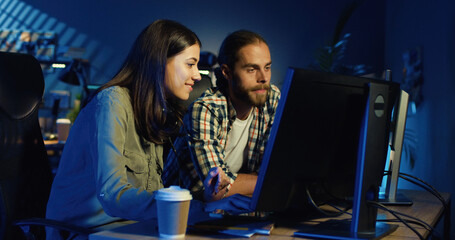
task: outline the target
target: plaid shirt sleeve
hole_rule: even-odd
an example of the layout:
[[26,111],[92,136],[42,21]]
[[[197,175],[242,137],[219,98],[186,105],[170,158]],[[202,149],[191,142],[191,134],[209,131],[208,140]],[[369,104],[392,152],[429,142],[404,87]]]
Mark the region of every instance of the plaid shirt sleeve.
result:
[[190,139],[189,143],[191,148],[194,152],[193,157],[196,157],[193,161],[201,180],[205,179],[209,171],[213,167],[221,167],[228,177],[231,178],[231,183],[233,183],[237,176],[237,174],[231,172],[224,160],[224,149],[226,144],[228,123],[227,104],[225,98],[211,98],[209,99],[202,99],[194,103],[191,112],[191,118],[188,118],[188,126],[192,126],[189,130]]

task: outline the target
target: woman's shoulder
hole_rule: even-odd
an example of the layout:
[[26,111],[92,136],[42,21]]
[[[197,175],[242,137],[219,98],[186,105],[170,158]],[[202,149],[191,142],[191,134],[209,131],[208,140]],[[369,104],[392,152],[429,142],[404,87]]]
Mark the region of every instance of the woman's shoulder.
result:
[[114,99],[125,98],[130,99],[129,92],[129,91],[127,88],[118,86],[111,86],[99,92],[96,96],[96,98],[100,100],[103,99]]
[[94,103],[98,106],[111,107],[116,106],[124,108],[132,108],[130,95],[128,89],[123,87],[116,86],[112,86],[101,91],[95,96],[93,100],[95,100]]

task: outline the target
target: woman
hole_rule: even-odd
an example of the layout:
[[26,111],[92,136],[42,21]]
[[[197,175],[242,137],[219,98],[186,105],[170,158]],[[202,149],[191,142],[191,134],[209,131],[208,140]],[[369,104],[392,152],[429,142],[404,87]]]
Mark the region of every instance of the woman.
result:
[[[157,216],[153,192],[163,187],[161,177],[163,162],[163,144],[180,126],[182,115],[176,101],[188,99],[194,83],[201,79],[197,66],[201,44],[200,40],[193,32],[177,22],[166,20],[157,20],[143,30],[134,43],[122,67],[112,80],[102,86],[81,111],[71,130],[63,152],[52,188],[47,208],[47,218],[61,220],[85,227],[97,227],[126,219],[131,220],[144,220]],[[217,169],[214,169],[206,183],[218,184]],[[48,238],[55,239],[55,233],[50,233]],[[218,189],[213,186],[207,189]]]

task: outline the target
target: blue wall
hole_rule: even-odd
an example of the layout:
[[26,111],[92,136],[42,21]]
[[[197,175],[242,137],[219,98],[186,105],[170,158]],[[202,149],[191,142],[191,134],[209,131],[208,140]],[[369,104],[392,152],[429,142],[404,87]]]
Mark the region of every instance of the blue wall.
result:
[[[131,1],[116,0],[108,1],[87,1],[27,0],[23,1],[1,0],[2,14],[26,27],[39,28],[58,32],[63,45],[87,48],[86,58],[90,59],[93,65],[92,74],[92,82],[105,82],[115,73],[136,36],[146,25],[159,18],[173,19],[184,24],[197,33],[203,43],[203,50],[217,53],[220,43],[228,33],[242,28],[256,31],[265,37],[271,48],[273,64],[273,81],[280,86],[288,66],[304,67],[313,61],[316,48],[321,47],[330,39],[339,14],[349,1],[307,1],[283,0],[278,4],[274,1],[232,1],[228,4],[206,0],[190,2],[184,1],[149,1],[145,0]],[[345,29],[352,34],[346,61],[353,64],[365,63],[381,69],[384,58],[383,54],[384,46],[384,14],[385,4],[378,0],[370,0],[361,6],[350,19]],[[31,8],[42,18],[39,25],[34,21],[19,20],[18,14],[13,13],[14,9],[24,9]],[[0,27],[5,27],[4,23],[0,22]],[[53,84],[49,84],[50,87],[58,87]],[[9,23],[6,27],[13,26]]]
[[[431,2],[422,0],[405,0],[397,1],[387,0],[386,16],[385,63],[394,70],[393,79],[402,80],[401,70],[403,66],[401,55],[406,50],[420,46],[423,50],[423,102],[417,107],[416,113],[408,116],[407,131],[412,132],[415,137],[414,142],[410,144],[415,147],[415,168],[410,167],[409,158],[404,159],[401,170],[419,177],[428,182],[441,191],[455,193],[455,178],[453,172],[455,168],[455,93],[455,14],[454,16],[455,5],[454,1],[444,0]],[[404,181],[400,182],[402,187],[414,187]],[[452,211],[452,219],[454,218],[454,211]],[[452,221],[452,229],[455,229],[454,225]]]

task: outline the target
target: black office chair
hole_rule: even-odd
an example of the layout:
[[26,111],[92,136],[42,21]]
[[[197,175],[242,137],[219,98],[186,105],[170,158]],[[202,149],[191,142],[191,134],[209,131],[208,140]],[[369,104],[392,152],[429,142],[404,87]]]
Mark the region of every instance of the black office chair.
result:
[[67,224],[45,219],[46,207],[52,181],[52,176],[38,120],[38,109],[41,102],[44,90],[44,79],[40,64],[33,56],[24,54],[0,52],[0,239],[10,240],[25,239],[45,239],[44,226],[50,226],[79,235],[87,236],[94,231]]

